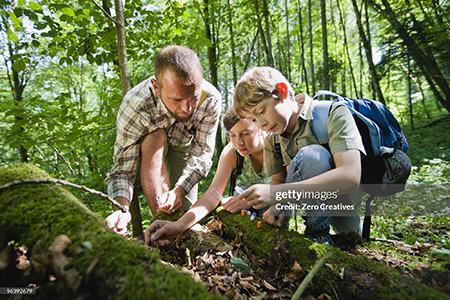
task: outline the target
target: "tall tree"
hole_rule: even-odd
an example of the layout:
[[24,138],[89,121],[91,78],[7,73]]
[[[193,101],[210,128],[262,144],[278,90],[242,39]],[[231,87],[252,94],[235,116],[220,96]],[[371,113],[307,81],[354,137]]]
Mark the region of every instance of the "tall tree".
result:
[[312,21],[312,7],[311,0],[308,0],[308,21],[309,41],[309,55],[310,71],[312,90],[312,94],[315,94],[316,92],[315,75],[313,51],[313,42]]
[[303,75],[303,79],[306,85],[306,89],[308,94],[310,94],[310,90],[308,81],[308,77],[305,62],[304,40],[303,31],[303,26],[302,9],[301,2],[302,1],[298,0],[298,9],[299,29],[299,35],[300,47],[301,67],[302,71],[301,74]]
[[441,91],[433,90],[434,94],[446,109],[446,110],[450,112],[450,87],[434,59],[425,53],[419,45],[408,32],[406,28],[401,23],[387,0],[382,0],[382,2],[384,9],[378,4],[371,0],[366,0],[373,8],[382,13],[383,17],[385,17],[398,34],[408,48],[409,53],[416,63],[420,68],[430,87],[436,83],[436,85]]
[[289,0],[285,0],[284,2],[285,8],[285,15],[286,35],[286,57],[287,75],[289,82],[291,79],[291,60],[290,55],[291,57],[290,48],[290,44],[289,21],[289,8],[288,10],[289,4]]
[[[258,27],[259,37],[263,46],[266,56],[266,61],[268,65],[273,67],[274,63],[272,53],[272,48],[270,43],[270,48],[267,40],[262,25],[261,12],[260,14],[259,4],[259,0],[253,0],[255,10],[257,25]],[[258,38],[258,45],[260,45],[259,40]],[[258,56],[258,60],[260,58],[259,54]]]
[[337,5],[339,13],[339,18],[342,31],[343,32],[344,44],[345,55],[348,61],[349,68],[353,86],[356,97],[360,99],[361,95],[358,95],[356,81],[354,73],[353,66],[350,55],[348,46],[347,35],[346,29],[345,22],[340,4],[340,0],[336,0]]
[[271,34],[270,23],[270,14],[269,7],[267,1],[269,0],[262,0],[263,12],[265,24],[265,28],[266,28],[265,32],[267,36],[268,56],[268,62],[270,66],[274,67],[273,51],[272,46]]
[[127,93],[130,88],[130,84],[128,67],[127,56],[126,42],[125,27],[124,16],[123,5],[121,0],[114,0],[116,17],[115,21],[117,33],[117,47],[119,59],[120,74],[122,90],[122,94],[123,96]]
[[[207,52],[208,54],[208,60],[211,82],[215,87],[219,88],[218,81],[218,60],[217,53],[219,36],[219,31],[215,23],[214,13],[215,9],[211,9],[209,0],[203,0],[203,10],[202,15],[205,27],[206,38],[210,41]],[[223,147],[221,127],[222,126],[218,126],[216,137],[216,151],[219,155],[222,151]]]
[[227,0],[227,4],[228,22],[228,26],[230,39],[231,55],[232,70],[233,80],[233,86],[236,86],[237,82],[237,73],[236,62],[235,45],[235,41],[233,25],[233,14],[232,7],[230,3],[230,0]]
[[385,104],[385,100],[381,89],[380,82],[372,57],[372,49],[366,34],[365,34],[362,22],[361,13],[357,5],[356,0],[351,0],[352,2],[356,18],[359,35],[363,45],[365,52],[370,74],[372,79],[372,85],[375,90],[377,97],[379,101]]
[[328,42],[327,22],[326,11],[326,1],[324,0],[320,0],[321,21],[322,29],[322,49],[323,59],[322,82],[322,88],[328,90],[330,89],[329,74],[329,65]]

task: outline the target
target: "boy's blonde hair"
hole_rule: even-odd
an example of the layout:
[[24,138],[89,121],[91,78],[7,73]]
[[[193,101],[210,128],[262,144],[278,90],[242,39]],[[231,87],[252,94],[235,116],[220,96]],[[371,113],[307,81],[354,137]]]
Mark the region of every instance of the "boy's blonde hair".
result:
[[238,114],[243,111],[255,106],[262,100],[267,97],[280,98],[276,89],[276,84],[282,82],[288,86],[288,92],[289,90],[288,98],[294,99],[294,93],[288,81],[280,71],[270,67],[255,67],[245,72],[235,87],[234,96],[234,109]]

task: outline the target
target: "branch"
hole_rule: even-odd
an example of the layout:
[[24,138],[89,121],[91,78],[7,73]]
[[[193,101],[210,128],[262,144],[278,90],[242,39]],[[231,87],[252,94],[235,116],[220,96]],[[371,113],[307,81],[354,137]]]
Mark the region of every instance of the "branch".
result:
[[332,256],[332,253],[326,253],[326,254],[322,256],[318,262],[314,265],[312,269],[303,280],[300,285],[295,292],[291,299],[292,300],[296,300],[300,299],[300,297],[312,280],[315,275],[317,274],[320,269],[325,263],[326,260]]
[[48,178],[50,179],[30,179],[18,180],[10,182],[4,185],[0,186],[0,193],[8,189],[17,185],[26,184],[41,184],[52,183],[59,184],[76,188],[80,190],[85,191],[100,197],[106,199],[113,205],[118,208],[123,212],[127,212],[129,210],[120,204],[115,200],[109,196],[99,191],[89,188],[85,186],[75,184],[64,180],[58,179]]
[[91,1],[103,12],[105,16],[111,20],[115,25],[119,25],[113,17],[101,6],[94,0]]

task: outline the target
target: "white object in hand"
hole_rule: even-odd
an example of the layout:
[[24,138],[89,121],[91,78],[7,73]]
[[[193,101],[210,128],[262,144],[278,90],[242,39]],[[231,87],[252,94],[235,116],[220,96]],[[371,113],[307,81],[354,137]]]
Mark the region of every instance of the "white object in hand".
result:
[[240,186],[235,186],[234,190],[237,194],[238,195],[242,194],[244,191],[245,190],[239,187]]

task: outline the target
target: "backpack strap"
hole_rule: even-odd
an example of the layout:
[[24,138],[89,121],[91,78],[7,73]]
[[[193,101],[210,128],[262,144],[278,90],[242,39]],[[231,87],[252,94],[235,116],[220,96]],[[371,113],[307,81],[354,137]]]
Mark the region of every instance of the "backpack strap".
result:
[[[329,116],[331,111],[331,107],[334,101],[330,100],[323,100],[319,101],[317,100],[313,100],[315,101],[313,113],[313,118],[311,121],[311,128],[314,135],[318,141],[320,145],[327,144],[329,140],[328,133],[328,129],[327,125]],[[317,94],[316,96],[313,98],[316,98]]]
[[242,174],[242,171],[244,163],[244,157],[239,154],[235,149],[234,151],[236,158],[236,163],[235,167],[232,172],[230,179],[229,194],[229,196],[233,196],[235,186],[236,186],[237,177]]

